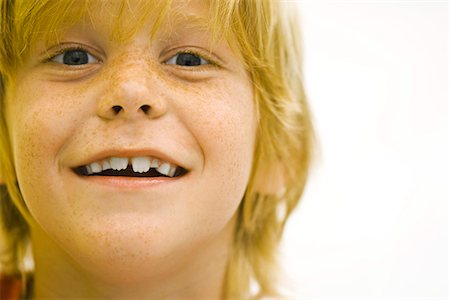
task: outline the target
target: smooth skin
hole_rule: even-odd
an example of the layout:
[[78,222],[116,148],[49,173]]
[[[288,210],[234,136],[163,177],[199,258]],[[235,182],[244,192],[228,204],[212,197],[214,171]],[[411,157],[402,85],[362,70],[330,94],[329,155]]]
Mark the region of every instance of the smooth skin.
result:
[[[109,39],[111,31],[107,14],[92,9],[91,16],[68,30],[57,45],[38,44],[15,76],[15,86],[7,91],[6,112],[8,128],[11,138],[18,181],[27,206],[34,220],[30,227],[35,261],[35,298],[184,299],[218,299],[222,297],[224,276],[236,218],[236,212],[249,180],[256,137],[256,117],[252,83],[244,67],[225,41],[221,41],[209,52],[211,34],[200,27],[188,26],[189,18],[181,18],[169,29],[163,25],[151,43],[149,38],[153,22],[152,18],[128,43],[118,43]],[[189,170],[187,175],[165,183],[144,187],[109,186],[90,181],[75,174],[72,169],[104,151],[131,153],[155,149],[171,157]],[[208,8],[204,0],[194,1],[178,0],[173,4],[188,15],[208,18]],[[202,64],[191,66],[179,65],[177,58],[184,51],[197,52]],[[132,20],[134,1],[130,5],[123,20]],[[120,106],[120,113],[114,113],[114,106]],[[141,109],[143,105],[151,108],[146,113]]]

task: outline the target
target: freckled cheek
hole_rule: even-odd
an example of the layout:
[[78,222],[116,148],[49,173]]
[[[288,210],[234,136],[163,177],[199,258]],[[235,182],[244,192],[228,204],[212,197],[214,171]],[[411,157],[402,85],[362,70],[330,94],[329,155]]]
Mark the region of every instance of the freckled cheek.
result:
[[242,176],[246,177],[251,167],[256,131],[256,113],[252,93],[250,87],[235,84],[222,87],[212,92],[207,95],[207,100],[203,102],[203,107],[199,108],[200,116],[202,120],[197,128],[199,135],[200,143],[205,153],[205,167],[211,167],[212,169],[221,170],[223,177],[232,174],[235,179],[240,172]]
[[[45,178],[40,177],[43,174],[56,175],[58,163],[58,155],[60,150],[76,128],[76,116],[77,112],[73,110],[62,95],[50,93],[45,88],[31,87],[28,89],[19,89],[9,107],[8,111],[9,119],[12,124],[11,128],[13,140],[13,149],[18,177],[36,179],[40,182]],[[35,175],[37,178],[30,178]]]

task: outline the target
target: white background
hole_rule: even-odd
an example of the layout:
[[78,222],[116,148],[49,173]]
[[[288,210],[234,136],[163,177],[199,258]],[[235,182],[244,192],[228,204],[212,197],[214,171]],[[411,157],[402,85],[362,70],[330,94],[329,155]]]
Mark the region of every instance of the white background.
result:
[[320,145],[320,152],[304,197],[288,224],[283,243],[284,264],[291,279],[290,287],[295,289],[296,299],[448,299],[448,236],[449,164],[449,147],[448,62],[449,54],[448,3],[444,1],[317,1],[297,1],[300,8],[304,47],[304,70],[307,90]]

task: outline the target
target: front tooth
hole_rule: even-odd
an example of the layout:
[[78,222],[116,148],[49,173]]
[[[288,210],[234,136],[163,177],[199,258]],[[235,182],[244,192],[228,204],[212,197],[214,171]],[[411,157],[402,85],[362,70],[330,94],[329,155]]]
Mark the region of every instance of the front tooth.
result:
[[170,169],[170,164],[168,163],[162,163],[157,169],[158,172],[167,176],[169,175]]
[[147,157],[133,157],[131,160],[132,168],[134,172],[138,172],[140,173],[147,172],[150,168],[150,159]]
[[127,168],[128,164],[128,158],[125,158],[111,157],[109,161],[110,161],[111,168],[118,171],[122,170]]
[[108,170],[112,168],[110,163],[109,160],[106,159],[102,161],[102,169],[103,171]]
[[102,172],[102,167],[99,162],[94,162],[89,165],[91,170],[93,173],[97,173]]

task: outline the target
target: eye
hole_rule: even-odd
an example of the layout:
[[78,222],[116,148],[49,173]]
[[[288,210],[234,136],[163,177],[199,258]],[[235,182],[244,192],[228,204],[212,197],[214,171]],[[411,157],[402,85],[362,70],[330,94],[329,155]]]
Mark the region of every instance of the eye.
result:
[[96,57],[95,57],[85,50],[81,49],[68,49],[70,50],[65,50],[64,52],[53,57],[50,60],[57,63],[68,65],[81,65],[100,62],[99,61]]
[[165,63],[169,65],[173,65],[188,66],[188,67],[205,65],[210,63],[209,61],[196,54],[187,52],[180,52],[182,53],[178,53],[165,62]]

